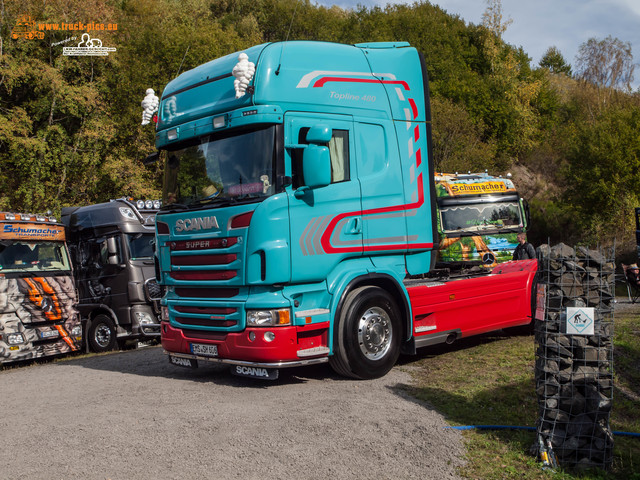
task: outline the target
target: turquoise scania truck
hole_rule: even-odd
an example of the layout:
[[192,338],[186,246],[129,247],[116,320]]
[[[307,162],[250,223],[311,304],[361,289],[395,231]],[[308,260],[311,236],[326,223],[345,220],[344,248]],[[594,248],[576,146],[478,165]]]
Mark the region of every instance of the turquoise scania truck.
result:
[[164,203],[156,218],[156,276],[166,292],[162,300],[161,340],[172,364],[194,367],[200,362],[229,363],[234,374],[275,379],[280,368],[327,362],[341,375],[356,378],[376,378],[389,372],[401,352],[414,353],[417,348],[507,327],[529,324],[536,261],[506,262],[487,276],[446,281],[428,278],[438,249],[435,190],[431,152],[431,123],[428,85],[424,57],[404,42],[346,45],[318,42],[295,41],[264,44],[211,61],[179,76],[167,85],[162,95],[156,132],[157,152],[147,159],[164,158]]

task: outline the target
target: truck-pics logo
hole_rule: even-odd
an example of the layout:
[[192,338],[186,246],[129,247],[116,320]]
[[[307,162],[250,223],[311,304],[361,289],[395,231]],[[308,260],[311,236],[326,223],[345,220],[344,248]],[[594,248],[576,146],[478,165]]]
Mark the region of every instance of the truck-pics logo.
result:
[[84,33],[81,38],[81,40],[77,47],[63,47],[63,55],[68,56],[107,56],[111,52],[115,52],[117,48],[111,47],[103,47],[101,39],[95,38],[91,38],[88,33]]
[[12,31],[12,38],[15,39],[23,38],[26,39],[33,39],[35,38],[44,39],[44,33],[37,30],[36,24],[34,20],[28,15],[23,15],[18,18],[14,27]]

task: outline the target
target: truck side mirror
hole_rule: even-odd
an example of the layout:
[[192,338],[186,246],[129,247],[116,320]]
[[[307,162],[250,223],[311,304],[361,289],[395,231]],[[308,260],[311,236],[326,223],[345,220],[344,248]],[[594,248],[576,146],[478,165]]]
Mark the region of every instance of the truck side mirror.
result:
[[108,237],[107,239],[108,263],[111,265],[120,265],[120,259],[118,253],[118,249],[117,242],[115,237]]
[[317,124],[309,129],[306,135],[306,141],[311,144],[321,145],[326,144],[331,140],[332,136],[332,128],[327,125],[321,124]]
[[329,147],[311,144],[303,151],[303,175],[306,186],[313,188],[328,186],[331,182],[331,171]]
[[323,187],[331,184],[331,171],[330,154],[327,145],[332,137],[332,128],[324,124],[317,124],[310,128],[306,135],[306,140],[309,144],[303,153],[303,174],[306,186],[312,188]]
[[528,201],[526,199],[522,199],[525,215],[525,227],[528,228],[530,227],[530,220],[531,222],[530,213],[530,209]]
[[146,157],[143,161],[143,165],[147,166],[156,163],[159,159],[159,152],[154,152]]

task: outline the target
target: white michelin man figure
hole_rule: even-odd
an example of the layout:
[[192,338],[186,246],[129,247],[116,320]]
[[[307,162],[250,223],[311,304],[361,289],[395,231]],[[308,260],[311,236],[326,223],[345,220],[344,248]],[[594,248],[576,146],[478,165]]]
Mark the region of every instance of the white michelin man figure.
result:
[[236,98],[240,98],[244,95],[249,84],[255,72],[255,64],[248,61],[248,55],[244,53],[241,53],[238,58],[238,62],[234,67],[231,74],[235,77],[234,86],[236,93]]
[[159,102],[159,98],[154,94],[154,89],[146,89],[146,95],[142,101],[141,105],[143,109],[142,118],[142,125],[146,125],[150,123],[154,113],[158,111]]

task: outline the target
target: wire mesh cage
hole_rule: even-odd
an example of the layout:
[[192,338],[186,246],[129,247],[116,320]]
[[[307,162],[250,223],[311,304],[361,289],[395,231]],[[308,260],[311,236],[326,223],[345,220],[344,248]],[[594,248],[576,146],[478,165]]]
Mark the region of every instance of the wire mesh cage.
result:
[[539,454],[550,462],[569,467],[610,469],[613,457],[613,435],[609,423],[613,397],[613,337],[615,270],[614,251],[595,250],[584,247],[573,248],[563,244],[552,246],[542,245],[537,249],[540,268],[535,324],[536,359],[535,374],[539,414],[537,426]]

